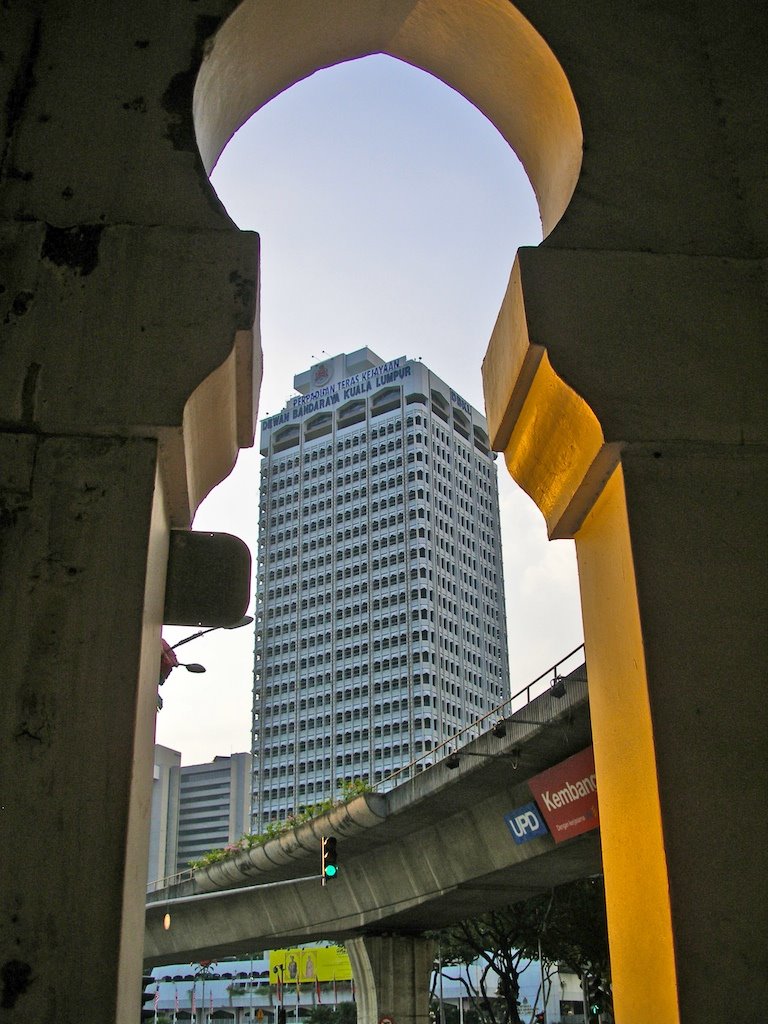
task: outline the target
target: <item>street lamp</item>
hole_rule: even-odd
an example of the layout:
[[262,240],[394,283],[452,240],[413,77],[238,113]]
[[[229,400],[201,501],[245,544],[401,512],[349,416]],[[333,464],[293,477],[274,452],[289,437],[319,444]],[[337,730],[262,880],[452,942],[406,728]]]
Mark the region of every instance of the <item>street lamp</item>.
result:
[[491,759],[503,759],[511,761],[513,769],[517,769],[520,763],[522,752],[520,748],[514,748],[507,753],[485,753],[463,750],[454,752],[448,755],[444,758],[443,763],[448,770],[454,770],[459,767],[460,763],[462,757],[477,757]]
[[171,649],[175,650],[179,647],[213,631],[218,629],[222,629],[232,630],[240,628],[253,622],[253,617],[246,615],[242,619],[230,626],[215,626],[200,630],[174,644]]
[[161,655],[160,676],[159,685],[162,685],[167,679],[173,669],[177,667],[182,667],[195,674],[205,673],[205,667],[197,663],[184,663],[180,662],[174,652],[174,649],[165,640],[161,638]]
[[[175,667],[181,667],[192,673],[197,674],[206,673],[206,668],[198,663],[184,663],[179,661],[174,651],[179,647],[217,629],[236,629],[247,625],[254,621],[252,616],[244,616],[241,620],[230,626],[216,626],[201,630],[171,645],[161,638],[161,655],[159,680],[158,685],[162,686]],[[162,699],[158,692],[157,703],[158,711],[163,707]]]

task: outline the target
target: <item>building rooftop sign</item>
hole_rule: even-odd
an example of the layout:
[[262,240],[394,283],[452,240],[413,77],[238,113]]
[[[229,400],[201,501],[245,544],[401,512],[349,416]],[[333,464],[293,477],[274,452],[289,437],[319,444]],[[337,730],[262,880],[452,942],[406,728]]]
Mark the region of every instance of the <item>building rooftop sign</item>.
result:
[[399,357],[379,366],[371,367],[335,383],[329,383],[310,392],[290,399],[282,412],[262,421],[262,430],[268,430],[304,416],[338,404],[341,400],[345,401],[368,393],[378,388],[392,384],[410,375],[407,357]]

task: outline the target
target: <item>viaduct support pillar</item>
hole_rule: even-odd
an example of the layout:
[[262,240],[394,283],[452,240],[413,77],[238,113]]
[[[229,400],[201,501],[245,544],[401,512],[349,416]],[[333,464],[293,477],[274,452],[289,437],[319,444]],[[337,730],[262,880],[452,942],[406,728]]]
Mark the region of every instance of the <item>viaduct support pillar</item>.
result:
[[[767,727],[761,665],[768,604],[766,489],[768,454],[762,389],[766,314],[749,262],[540,250],[521,250],[484,370],[495,447],[505,452],[508,468],[544,512],[551,537],[575,539],[583,610],[616,1019],[624,1023],[713,1024],[723,1018],[722,992],[737,993],[738,1020],[755,1024],[765,1016],[765,940],[768,930],[765,900],[755,899],[768,872],[765,816]],[[741,362],[760,371],[745,379]]]
[[157,443],[150,439],[63,437],[4,432],[0,437],[0,558],[4,583],[0,589],[0,641],[4,679],[0,692],[0,776],[2,784],[3,869],[0,873],[0,1003],[4,1022],[93,1019],[128,1022],[138,1019],[153,734],[167,538],[161,488],[156,483]]
[[191,93],[205,41],[232,3],[213,2],[203,14],[191,4],[136,1],[128,5],[106,0],[99,4],[29,3],[0,9],[2,151],[0,155],[0,799],[0,1014],[3,1024],[87,1020],[134,1024],[139,1018],[155,714],[170,528],[187,530],[202,499],[232,468],[238,448],[253,443],[254,390],[261,368],[252,343],[258,293],[256,238],[236,232],[208,184],[196,150]]
[[429,1024],[429,985],[434,956],[434,942],[422,936],[406,935],[386,935],[382,936],[363,936],[347,941],[346,946],[352,965],[355,982],[358,1011],[358,1024],[377,1024],[384,1017],[391,1018],[395,1024]]

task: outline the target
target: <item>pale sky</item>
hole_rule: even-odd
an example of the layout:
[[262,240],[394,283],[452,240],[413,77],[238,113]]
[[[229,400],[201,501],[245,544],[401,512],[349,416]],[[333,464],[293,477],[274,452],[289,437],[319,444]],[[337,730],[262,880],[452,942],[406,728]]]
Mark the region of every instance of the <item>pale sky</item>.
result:
[[[422,360],[477,408],[484,410],[480,369],[518,246],[539,244],[541,231],[534,195],[517,158],[492,125],[470,103],[436,79],[393,59],[378,55],[319,72],[285,92],[252,117],[226,149],[211,179],[219,196],[238,227],[258,232],[261,239],[261,332],[265,367],[258,416],[276,413],[293,393],[293,376],[329,356],[367,346],[386,360],[403,355]],[[543,518],[531,500],[513,483],[500,456],[498,460],[511,679],[514,692],[582,642],[575,554],[572,541],[548,542]],[[164,707],[157,720],[157,742],[181,751],[184,765],[250,749],[253,628],[220,630],[179,649],[180,658],[205,664],[205,676],[176,670],[162,689]],[[193,527],[237,534],[256,552],[259,460],[256,448],[241,452],[235,471],[202,504]],[[172,643],[195,630],[166,628],[163,635]]]

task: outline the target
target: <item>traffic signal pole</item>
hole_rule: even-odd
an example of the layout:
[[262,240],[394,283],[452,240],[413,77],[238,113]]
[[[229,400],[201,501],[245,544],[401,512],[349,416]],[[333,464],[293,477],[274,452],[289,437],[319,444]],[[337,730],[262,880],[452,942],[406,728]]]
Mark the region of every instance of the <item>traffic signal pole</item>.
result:
[[588,1006],[588,988],[587,979],[588,977],[586,972],[584,972],[581,979],[582,995],[584,1019],[585,1024],[588,1024],[589,1019]]

